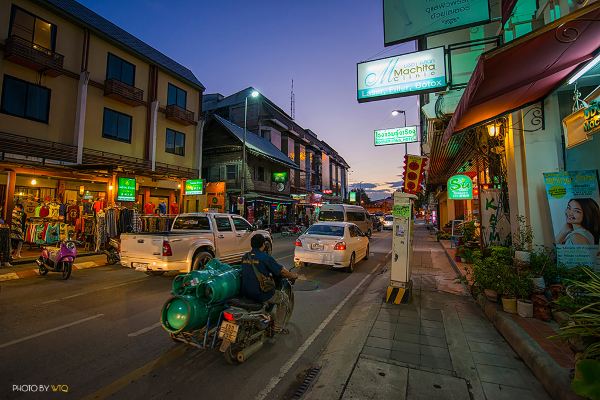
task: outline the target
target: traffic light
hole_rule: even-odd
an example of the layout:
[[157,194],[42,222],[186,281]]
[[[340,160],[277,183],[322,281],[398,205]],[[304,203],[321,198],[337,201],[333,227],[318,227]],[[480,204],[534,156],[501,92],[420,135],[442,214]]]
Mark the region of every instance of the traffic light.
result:
[[427,159],[428,158],[414,155],[405,155],[404,160],[404,192],[407,193],[417,194],[422,190],[421,183],[423,179]]

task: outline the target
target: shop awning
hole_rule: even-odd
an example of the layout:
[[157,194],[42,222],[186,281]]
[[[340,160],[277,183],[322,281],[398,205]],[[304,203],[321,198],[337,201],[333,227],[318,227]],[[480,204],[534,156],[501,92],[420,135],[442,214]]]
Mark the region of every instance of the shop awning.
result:
[[255,192],[251,192],[244,196],[247,202],[256,200],[260,200],[269,202],[284,203],[293,203],[297,201],[290,197],[273,195],[267,195]]
[[444,135],[444,142],[448,141],[452,134],[539,101],[553,91],[583,63],[591,59],[600,46],[600,2],[596,2],[572,13],[542,28],[482,55]]

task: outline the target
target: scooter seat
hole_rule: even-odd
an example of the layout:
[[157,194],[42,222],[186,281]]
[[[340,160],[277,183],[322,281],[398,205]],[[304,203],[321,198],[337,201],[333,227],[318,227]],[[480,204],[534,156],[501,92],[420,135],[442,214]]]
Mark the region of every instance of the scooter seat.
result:
[[243,308],[249,311],[258,311],[262,309],[264,305],[261,303],[253,302],[255,301],[245,298],[232,298],[227,301],[227,304],[230,306]]

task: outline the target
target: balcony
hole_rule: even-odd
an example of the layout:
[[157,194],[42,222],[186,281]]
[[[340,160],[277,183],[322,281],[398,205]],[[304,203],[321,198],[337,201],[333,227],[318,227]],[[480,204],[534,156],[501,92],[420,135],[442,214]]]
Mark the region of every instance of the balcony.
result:
[[194,112],[185,109],[173,104],[166,106],[166,118],[186,126],[190,125],[195,124],[194,117]]
[[39,72],[44,73],[49,76],[54,77],[61,75],[63,68],[64,56],[34,43],[14,35],[7,38],[5,42],[5,58],[8,60]]
[[0,131],[0,136],[2,139],[0,142],[0,159],[9,158],[12,154],[22,157],[27,157],[39,159],[43,164],[46,160],[50,160],[73,163],[77,161],[77,151],[76,147],[71,145],[25,136]]
[[106,96],[129,105],[136,107],[144,104],[143,95],[143,90],[114,79],[109,79],[105,81],[104,94]]

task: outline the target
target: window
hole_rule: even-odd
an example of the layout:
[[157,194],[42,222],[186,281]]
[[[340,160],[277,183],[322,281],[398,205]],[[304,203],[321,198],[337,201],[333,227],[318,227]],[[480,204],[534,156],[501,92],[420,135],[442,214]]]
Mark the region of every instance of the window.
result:
[[18,7],[12,6],[11,23],[9,36],[14,35],[33,43],[35,48],[39,50],[54,51],[56,40],[56,25],[50,23]]
[[363,221],[365,220],[365,216],[364,212],[362,212],[348,211],[347,214],[348,221],[354,222],[359,221]]
[[220,232],[231,232],[232,228],[231,223],[229,217],[222,216],[224,217],[215,217],[215,221],[217,226],[217,230]]
[[175,131],[171,129],[167,128],[166,131],[166,145],[165,150],[166,152],[182,156],[184,156],[185,152],[185,134],[181,132]]
[[169,82],[168,87],[167,105],[176,105],[181,108],[186,109],[187,97],[187,92],[184,90],[170,83]]
[[0,108],[2,112],[8,114],[41,122],[48,123],[50,102],[50,89],[21,80],[17,78],[5,75],[3,84],[1,105]]
[[237,178],[237,165],[233,164],[228,164],[230,165],[226,165],[226,179],[229,180],[236,180]]
[[216,165],[218,166],[213,166],[209,167],[208,176],[209,181],[212,182],[217,182],[222,180],[221,175],[221,170],[220,166]]
[[233,217],[233,223],[235,227],[236,231],[250,231],[252,230],[252,226],[245,220],[241,218],[237,217]]
[[349,232],[351,237],[358,237],[359,235],[359,229],[354,225],[349,225],[348,228],[349,228]]
[[265,139],[269,141],[271,140],[271,135],[270,130],[266,129],[262,129],[260,132],[260,136]]
[[206,230],[210,231],[210,226],[208,217],[200,216],[191,216],[187,217],[178,217],[175,221],[173,229],[190,230]]
[[305,234],[322,235],[340,237],[340,238],[344,236],[344,226],[328,225],[312,225]]
[[103,137],[124,142],[131,143],[132,121],[132,117],[128,115],[106,108],[104,108],[103,127]]
[[256,172],[256,180],[259,181],[265,181],[265,172],[264,167],[258,166]]
[[106,80],[114,79],[134,87],[135,77],[135,65],[132,64],[108,52]]
[[344,220],[344,215],[343,211],[321,211],[318,217],[319,221],[334,221],[343,222]]

